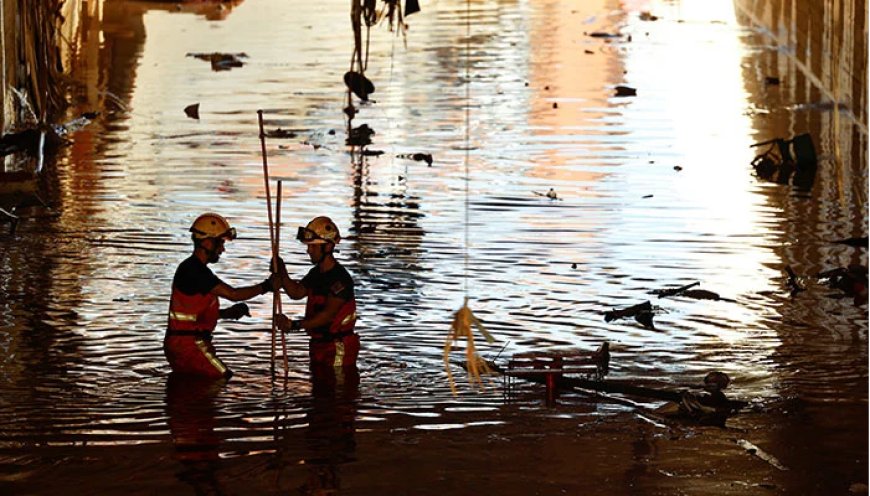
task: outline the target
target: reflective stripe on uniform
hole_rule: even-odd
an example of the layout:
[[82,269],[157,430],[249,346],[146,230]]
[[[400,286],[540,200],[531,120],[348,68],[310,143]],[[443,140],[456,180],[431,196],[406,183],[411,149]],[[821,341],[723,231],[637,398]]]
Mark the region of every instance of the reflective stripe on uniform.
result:
[[221,374],[225,374],[227,370],[226,366],[214,355],[210,351],[207,342],[202,339],[195,339],[196,345],[203,354],[207,359]]
[[170,311],[170,319],[174,320],[196,322],[197,320],[197,314],[192,314],[184,313],[180,312]]
[[343,361],[345,353],[345,347],[343,341],[339,340],[334,342],[335,350],[335,356],[333,366],[338,368],[343,366]]
[[356,319],[356,313],[354,312],[347,316],[341,321],[340,325],[343,326],[348,324]]

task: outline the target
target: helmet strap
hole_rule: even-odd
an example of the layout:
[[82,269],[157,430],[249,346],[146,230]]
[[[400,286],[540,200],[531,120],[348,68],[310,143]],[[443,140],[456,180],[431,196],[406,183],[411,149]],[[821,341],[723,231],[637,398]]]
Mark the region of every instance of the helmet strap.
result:
[[[317,266],[321,264],[327,257],[333,254],[335,246],[333,243],[324,243],[317,245],[323,247],[319,249],[319,255],[315,261],[312,257],[312,264]],[[332,247],[327,252],[327,246]]]
[[325,259],[326,255],[324,251],[323,250],[319,250],[319,255],[315,260],[312,256],[312,264],[316,266],[318,265]]

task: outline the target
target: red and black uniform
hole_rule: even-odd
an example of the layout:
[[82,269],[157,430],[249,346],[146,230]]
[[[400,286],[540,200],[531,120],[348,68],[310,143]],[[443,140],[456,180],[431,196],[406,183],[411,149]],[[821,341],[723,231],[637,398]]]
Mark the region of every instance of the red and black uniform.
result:
[[336,262],[335,266],[327,272],[320,272],[319,267],[313,267],[301,281],[307,292],[305,317],[310,318],[324,309],[328,296],[340,298],[344,302],[331,323],[315,329],[308,329],[308,333],[311,338],[309,344],[309,354],[312,367],[321,366],[336,367],[355,366],[360,347],[359,337],[354,331],[356,319],[356,306],[353,280],[345,268]]
[[174,276],[169,311],[168,326],[164,344],[164,352],[174,372],[216,378],[224,377],[228,378],[233,374],[217,356],[212,341],[212,333],[216,326],[219,316],[219,304],[217,295],[210,294],[213,289],[222,282],[208,267],[195,256],[191,256],[180,264]]

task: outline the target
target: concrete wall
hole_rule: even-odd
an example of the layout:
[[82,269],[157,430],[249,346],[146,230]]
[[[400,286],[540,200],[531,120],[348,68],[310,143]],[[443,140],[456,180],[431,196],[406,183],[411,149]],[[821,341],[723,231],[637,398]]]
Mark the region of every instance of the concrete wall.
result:
[[867,101],[868,14],[866,0],[733,0],[739,16],[764,32],[791,58],[798,69],[807,73],[809,81],[818,87],[826,98],[844,105],[866,133],[868,120]]
[[8,96],[8,88],[10,77],[10,63],[14,54],[13,46],[9,34],[15,31],[9,27],[8,19],[14,19],[16,9],[13,8],[14,4],[8,0],[0,0],[0,136],[6,131],[7,124],[12,118],[12,110]]
[[27,105],[40,121],[50,122],[54,115],[65,106],[60,80],[63,70],[60,64],[59,45],[61,41],[58,34],[62,18],[57,14],[62,0],[0,0],[0,39],[2,43],[0,50],[0,118],[0,134],[11,131],[24,122],[28,113],[22,112],[22,104],[10,89],[15,88],[27,95]]

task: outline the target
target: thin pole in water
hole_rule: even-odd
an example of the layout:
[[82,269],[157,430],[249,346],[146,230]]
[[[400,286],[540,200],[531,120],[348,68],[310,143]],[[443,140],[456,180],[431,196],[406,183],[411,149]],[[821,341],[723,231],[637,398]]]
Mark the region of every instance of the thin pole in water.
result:
[[[275,225],[275,239],[274,246],[276,257],[279,252],[280,238],[281,214],[282,192],[282,180],[277,180],[276,214]],[[289,368],[287,353],[286,338],[285,332],[281,332],[281,343],[283,359],[284,375],[285,380],[288,378]],[[281,288],[274,291],[273,311],[273,315],[282,314]]]
[[[264,182],[267,206],[270,241],[272,252],[272,262],[275,263],[277,256],[277,248],[273,224],[268,168],[263,119],[263,111],[258,109],[259,134],[263,166]],[[276,320],[273,306],[273,311],[271,327],[271,356],[270,369],[272,377],[274,380],[275,369],[276,347]]]

